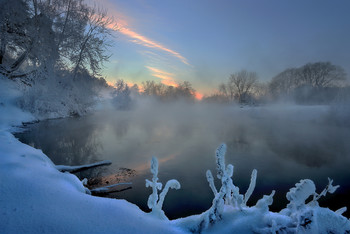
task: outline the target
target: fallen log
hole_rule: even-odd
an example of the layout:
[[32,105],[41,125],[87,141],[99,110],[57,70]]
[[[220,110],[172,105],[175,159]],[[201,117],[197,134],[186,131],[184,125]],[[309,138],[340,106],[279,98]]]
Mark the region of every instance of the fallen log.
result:
[[112,164],[112,162],[108,160],[103,160],[105,161],[102,161],[90,164],[83,165],[77,166],[58,165],[55,166],[57,170],[58,170],[62,172],[68,172],[73,173],[85,170],[92,168],[103,166],[107,166]]
[[[111,185],[98,188],[90,189],[90,192],[94,195],[100,195],[109,193],[118,192],[118,190],[116,191],[112,189],[115,187],[121,185],[132,185],[132,183],[130,182],[127,182],[123,183],[119,183]],[[120,191],[126,190],[131,188],[132,187],[127,187],[129,188],[123,189]]]

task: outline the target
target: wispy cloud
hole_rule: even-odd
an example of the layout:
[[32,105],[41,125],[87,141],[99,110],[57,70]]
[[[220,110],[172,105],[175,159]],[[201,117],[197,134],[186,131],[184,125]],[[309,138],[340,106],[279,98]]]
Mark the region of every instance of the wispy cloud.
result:
[[155,48],[166,52],[177,58],[182,62],[187,65],[190,65],[187,59],[177,52],[164,46],[163,45],[148,38],[132,30],[125,25],[123,24],[119,24],[118,31],[123,34],[133,39],[132,42],[151,48]]
[[178,85],[174,78],[175,75],[171,73],[164,71],[160,69],[149,66],[144,66],[151,71],[151,75],[157,78],[161,79],[161,83],[165,84],[165,85],[177,87]]
[[166,47],[161,44],[150,39],[128,28],[127,24],[125,20],[123,20],[116,23],[118,24],[112,23],[106,26],[111,29],[119,32],[133,39],[129,40],[136,44],[137,44],[150,48],[154,48],[168,53],[177,58],[182,62],[187,65],[190,65],[187,59],[184,57],[179,53]]
[[[108,25],[109,29],[115,30],[131,38],[131,42],[150,48],[154,48],[160,50],[169,54],[177,58],[182,62],[187,65],[190,65],[187,59],[178,52],[166,47],[160,43],[153,40],[136,32],[129,27],[128,22],[128,21],[124,15],[119,12],[112,10],[112,17],[117,19],[116,20],[116,24],[114,23]],[[108,1],[104,0],[102,4],[112,7]]]
[[161,74],[167,76],[172,77],[170,76],[174,76],[174,74],[172,73],[166,72],[160,69],[149,66],[145,66],[146,68],[155,73]]

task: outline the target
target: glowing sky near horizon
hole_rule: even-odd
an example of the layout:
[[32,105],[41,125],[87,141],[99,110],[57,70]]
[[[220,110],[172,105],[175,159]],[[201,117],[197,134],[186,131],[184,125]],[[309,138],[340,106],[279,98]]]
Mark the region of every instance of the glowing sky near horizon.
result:
[[113,82],[119,79],[123,79],[130,83],[139,83],[148,80],[155,80],[171,86],[177,82],[190,81],[200,93],[209,94],[216,88],[218,84],[227,80],[229,75],[242,69],[256,72],[262,81],[268,81],[275,75],[287,68],[301,66],[309,62],[328,61],[341,66],[350,74],[350,9],[350,1],[344,0],[297,0],[293,1],[271,0],[264,1],[254,0],[245,1],[231,0],[178,0],[174,1],[160,0],[98,0],[97,2],[107,9],[109,14],[114,16],[118,24],[119,29],[110,52],[113,54],[110,62],[105,64],[106,68],[104,74],[109,82]]

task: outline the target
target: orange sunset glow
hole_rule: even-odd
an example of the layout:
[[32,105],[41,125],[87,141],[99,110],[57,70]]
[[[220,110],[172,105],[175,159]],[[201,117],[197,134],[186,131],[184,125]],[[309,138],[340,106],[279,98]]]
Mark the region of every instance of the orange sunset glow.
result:
[[160,69],[148,66],[144,66],[152,72],[152,76],[156,77],[161,79],[161,83],[165,84],[164,85],[177,87],[178,85],[174,78],[173,79],[174,74],[164,71]]

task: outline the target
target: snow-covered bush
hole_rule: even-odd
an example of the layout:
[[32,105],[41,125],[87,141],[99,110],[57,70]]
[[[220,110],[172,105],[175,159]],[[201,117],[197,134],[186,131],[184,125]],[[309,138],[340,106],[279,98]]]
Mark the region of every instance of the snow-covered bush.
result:
[[[316,193],[316,187],[313,181],[308,179],[301,180],[285,195],[289,203],[285,209],[278,213],[269,211],[269,206],[273,203],[274,189],[270,195],[265,195],[252,207],[247,207],[247,201],[252,194],[256,184],[257,171],[253,170],[249,187],[244,196],[239,193],[239,188],[234,185],[231,178],[233,174],[234,167],[230,164],[226,166],[225,161],[226,145],[222,144],[216,151],[217,178],[221,180],[221,187],[219,191],[215,188],[214,178],[210,170],[205,173],[210,187],[214,194],[214,198],[210,209],[200,215],[193,216],[173,221],[178,225],[184,229],[193,233],[211,232],[220,233],[350,233],[350,221],[341,214],[346,211],[346,207],[341,208],[334,212],[327,208],[319,207],[317,200],[329,193],[333,193],[339,186],[333,186],[333,181],[329,178],[329,183],[321,193]],[[308,198],[312,200],[307,203]]]
[[[324,190],[320,194],[316,193],[316,187],[313,181],[308,179],[301,180],[294,187],[290,189],[286,196],[289,203],[286,208],[281,211],[280,214],[287,216],[291,219],[289,226],[294,229],[296,233],[350,233],[350,224],[348,220],[340,214],[346,211],[346,206],[334,212],[326,208],[319,207],[317,200],[329,193],[334,193],[339,186],[332,186],[333,180],[328,178],[328,184]],[[312,195],[312,200],[306,204],[306,200],[311,197]]]
[[146,187],[152,187],[152,193],[149,197],[148,202],[148,206],[151,210],[152,208],[151,214],[161,219],[167,219],[162,208],[165,196],[169,190],[169,188],[176,189],[180,189],[180,184],[177,180],[173,179],[168,181],[159,196],[158,195],[158,190],[162,190],[162,183],[158,182],[158,160],[154,157],[152,157],[151,164],[151,173],[153,174],[152,181],[146,179]]
[[233,184],[232,178],[234,170],[234,166],[229,163],[226,167],[225,160],[226,148],[227,148],[225,144],[221,144],[217,149],[215,154],[216,156],[217,174],[217,178],[221,180],[222,185],[218,193],[215,186],[213,176],[210,170],[206,172],[207,179],[210,187],[214,193],[214,197],[211,208],[204,214],[202,219],[196,231],[200,231],[203,229],[208,228],[208,226],[216,223],[217,221],[222,219],[223,213],[225,206],[230,206],[236,211],[242,211],[242,207],[247,207],[247,202],[252,194],[255,187],[257,175],[257,170],[254,169],[252,172],[250,184],[248,189],[245,195],[239,194],[239,188]]
[[108,88],[105,85],[104,80],[91,76],[87,73],[79,73],[74,80],[70,73],[65,71],[56,71],[51,73],[44,72],[31,74],[33,77],[30,82],[28,80],[28,85],[21,85],[21,89],[22,95],[19,99],[18,104],[22,109],[31,113],[38,119],[45,119],[84,115],[90,111],[94,106],[100,93]]

